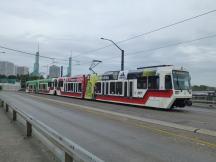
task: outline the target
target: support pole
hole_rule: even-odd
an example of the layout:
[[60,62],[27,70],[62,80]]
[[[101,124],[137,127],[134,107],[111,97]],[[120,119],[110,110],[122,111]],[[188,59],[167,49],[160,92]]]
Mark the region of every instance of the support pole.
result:
[[6,112],[10,111],[9,110],[9,106],[6,102]]
[[32,135],[32,124],[27,121],[26,120],[27,132],[27,137],[33,136]]
[[65,152],[65,162],[73,162],[74,161],[73,158],[74,157],[72,157],[68,154]]
[[13,111],[13,121],[16,121],[17,119],[17,113],[14,109]]
[[121,52],[121,71],[124,71],[124,50],[121,50],[122,54]]

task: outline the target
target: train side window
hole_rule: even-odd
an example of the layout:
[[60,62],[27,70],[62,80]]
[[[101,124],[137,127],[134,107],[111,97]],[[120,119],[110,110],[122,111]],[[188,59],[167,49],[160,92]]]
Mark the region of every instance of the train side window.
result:
[[102,95],[106,94],[105,93],[105,82],[102,82]]
[[69,83],[70,85],[70,91],[73,91],[73,83]]
[[101,93],[101,82],[97,82],[95,85],[95,92],[97,93]]
[[107,81],[106,86],[106,95],[108,95],[109,83]]
[[73,93],[74,89],[74,84],[73,83],[69,83],[71,84],[71,90]]
[[80,83],[78,83],[78,92],[82,92],[82,84]]
[[172,83],[171,76],[170,75],[166,75],[165,78],[165,89],[172,89]]
[[71,91],[71,83],[67,83],[67,91]]
[[122,95],[122,89],[123,91],[122,86],[123,85],[122,82],[116,82],[116,94],[121,95]]
[[54,86],[57,87],[57,83],[58,83],[56,79],[54,82]]
[[147,77],[140,77],[138,78],[137,79],[137,89],[147,89]]
[[115,82],[110,82],[110,94],[115,94]]
[[78,92],[78,83],[76,83],[76,92]]
[[52,87],[52,82],[48,82],[48,87]]
[[74,91],[76,94],[77,90],[77,85],[78,84],[74,83]]
[[148,79],[148,88],[151,89],[159,89],[159,76],[149,76]]
[[127,90],[128,92],[127,82],[125,82],[124,85],[124,97],[127,97]]

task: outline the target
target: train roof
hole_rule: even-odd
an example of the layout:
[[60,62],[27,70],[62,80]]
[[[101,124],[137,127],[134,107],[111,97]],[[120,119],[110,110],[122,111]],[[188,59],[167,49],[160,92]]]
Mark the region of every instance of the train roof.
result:
[[165,73],[169,73],[173,70],[184,71],[188,71],[182,67],[180,68],[175,67],[172,65],[158,65],[156,66],[151,66],[141,67],[134,70],[115,71],[108,71],[102,74],[101,77],[102,80],[109,80],[126,79],[132,79],[145,76],[155,76],[162,72]]

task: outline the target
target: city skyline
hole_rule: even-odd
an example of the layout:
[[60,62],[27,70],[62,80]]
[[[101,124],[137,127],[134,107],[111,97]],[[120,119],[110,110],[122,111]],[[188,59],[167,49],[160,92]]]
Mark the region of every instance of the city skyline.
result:
[[0,75],[10,76],[11,75],[24,75],[29,74],[29,68],[25,66],[19,66],[15,64],[12,62],[8,61],[4,61],[0,60]]

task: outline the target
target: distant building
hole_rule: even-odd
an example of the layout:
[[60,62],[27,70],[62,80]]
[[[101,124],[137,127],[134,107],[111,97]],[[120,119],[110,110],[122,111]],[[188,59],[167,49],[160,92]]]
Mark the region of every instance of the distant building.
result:
[[63,75],[63,69],[64,71],[63,66],[61,66],[60,69],[60,77],[64,76]]
[[6,61],[0,61],[0,75],[6,75],[7,76],[12,75],[16,75],[15,65],[13,63]]
[[67,76],[70,77],[72,73],[71,69],[72,71],[72,57],[69,57],[69,64],[67,68]]
[[29,68],[24,66],[18,66],[17,65],[16,70],[17,75],[25,75],[29,74]]
[[37,76],[41,75],[39,73],[39,52],[37,52],[35,58],[34,68],[32,74],[32,75]]
[[56,66],[57,65],[53,65],[49,67],[49,77],[54,78],[61,76],[60,75],[60,67]]

